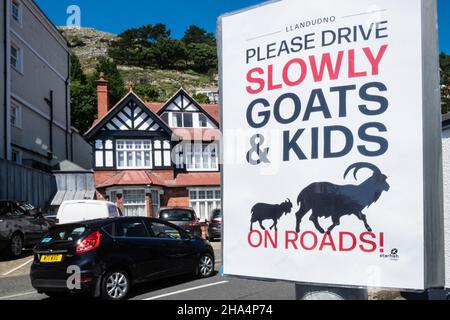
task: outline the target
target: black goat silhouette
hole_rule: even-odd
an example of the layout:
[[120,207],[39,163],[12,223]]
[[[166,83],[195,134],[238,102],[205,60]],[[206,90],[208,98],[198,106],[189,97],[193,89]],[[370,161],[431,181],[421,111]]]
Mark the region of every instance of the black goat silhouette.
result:
[[341,186],[326,182],[320,183],[313,183],[302,191],[298,197],[298,204],[302,206],[296,214],[296,232],[300,232],[300,224],[303,218],[308,212],[312,210],[310,219],[320,233],[325,233],[318,221],[319,217],[332,218],[333,225],[328,230],[329,234],[335,227],[340,225],[340,218],[346,215],[354,215],[364,222],[365,227],[370,233],[372,231],[362,210],[369,207],[379,199],[383,191],[388,192],[390,187],[387,181],[387,176],[383,174],[378,167],[372,164],[363,162],[351,165],[346,171],[344,175],[345,180],[350,171],[354,169],[354,176],[357,181],[357,172],[364,167],[373,171],[373,175],[360,185],[349,185]]
[[277,232],[277,225],[278,221],[284,213],[286,215],[292,211],[293,206],[291,201],[288,198],[284,203],[277,205],[273,205],[269,204],[259,203],[254,206],[251,211],[252,213],[250,230],[253,231],[253,225],[255,222],[259,222],[260,226],[264,231],[265,229],[262,223],[265,220],[273,220],[273,224],[270,228],[271,231],[274,227]]

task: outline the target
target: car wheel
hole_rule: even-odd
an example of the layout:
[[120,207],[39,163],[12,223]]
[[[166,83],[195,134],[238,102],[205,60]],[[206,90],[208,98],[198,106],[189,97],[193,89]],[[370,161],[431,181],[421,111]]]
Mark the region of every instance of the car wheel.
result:
[[23,245],[23,240],[22,236],[18,233],[15,233],[11,238],[9,244],[9,252],[10,256],[14,258],[18,258],[22,253]]
[[103,278],[102,291],[102,298],[106,300],[113,300],[117,301],[125,299],[129,293],[130,289],[130,279],[126,271],[120,270],[115,270],[106,273],[105,277]]
[[214,260],[210,254],[206,254],[202,255],[199,261],[196,272],[196,275],[202,278],[207,278],[211,276],[213,274],[214,270]]

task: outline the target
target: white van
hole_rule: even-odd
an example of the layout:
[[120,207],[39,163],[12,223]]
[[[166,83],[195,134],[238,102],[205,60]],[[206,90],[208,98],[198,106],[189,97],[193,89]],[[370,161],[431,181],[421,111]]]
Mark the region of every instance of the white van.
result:
[[56,222],[59,224],[65,224],[85,221],[98,219],[113,218],[122,216],[121,212],[114,203],[110,202],[103,201],[85,200],[80,200],[78,201],[66,201],[62,203],[58,211],[57,216]]

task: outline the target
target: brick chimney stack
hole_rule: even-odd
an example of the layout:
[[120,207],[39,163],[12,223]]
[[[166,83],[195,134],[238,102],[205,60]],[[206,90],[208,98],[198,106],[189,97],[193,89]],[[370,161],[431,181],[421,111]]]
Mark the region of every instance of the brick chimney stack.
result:
[[105,76],[103,72],[101,72],[100,75],[99,80],[97,80],[97,88],[98,110],[98,118],[100,119],[102,118],[108,113],[109,109],[109,99],[108,86],[108,82],[105,78]]

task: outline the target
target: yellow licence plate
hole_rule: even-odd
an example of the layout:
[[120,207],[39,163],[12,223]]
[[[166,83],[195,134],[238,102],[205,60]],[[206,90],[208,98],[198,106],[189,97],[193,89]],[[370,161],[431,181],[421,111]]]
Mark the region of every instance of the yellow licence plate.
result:
[[40,261],[42,263],[57,263],[62,261],[63,255],[42,255]]

